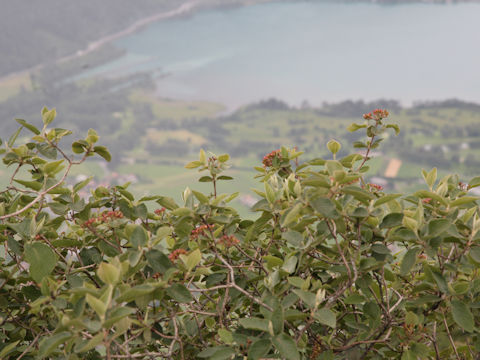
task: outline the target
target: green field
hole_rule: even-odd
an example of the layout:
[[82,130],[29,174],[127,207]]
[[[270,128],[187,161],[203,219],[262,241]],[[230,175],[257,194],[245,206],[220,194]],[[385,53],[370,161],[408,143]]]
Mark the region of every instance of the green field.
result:
[[[228,116],[219,116],[220,105],[160,100],[146,94],[143,98],[138,91],[131,100],[151,106],[155,117],[146,125],[134,148],[121,155],[130,162],[107,167],[107,173],[96,164],[84,166],[75,173],[94,174],[100,181],[111,172],[127,175],[135,175],[136,179],[131,186],[131,190],[138,195],[164,194],[181,201],[181,195],[186,187],[205,192],[211,192],[211,185],[196,182],[200,176],[197,171],[183,168],[186,163],[197,158],[199,149],[203,148],[217,154],[230,153],[232,167],[226,173],[235,179],[219,184],[219,192],[231,193],[239,191],[240,195],[233,203],[244,215],[248,214],[248,207],[245,203],[245,199],[253,201],[255,194],[251,189],[257,187],[254,166],[260,166],[263,155],[283,145],[305,151],[303,161],[318,157],[329,157],[325,144],[331,138],[337,139],[342,145],[341,156],[357,150],[350,145],[357,138],[345,129],[353,121],[363,123],[361,113],[355,118],[347,115],[333,116],[325,113],[322,109],[268,108],[261,104],[243,108]],[[480,120],[480,113],[474,108],[466,108],[461,104],[443,107],[439,105],[410,109],[399,109],[391,112],[390,120],[401,126],[401,134],[396,137],[387,133],[386,138],[370,162],[369,176],[386,182],[386,191],[402,191],[422,188],[421,170],[437,167],[441,176],[450,172],[457,172],[465,182],[475,174],[480,174],[480,135],[474,131]],[[391,159],[401,160],[401,165],[394,177],[386,178],[385,173]],[[124,122],[126,128],[117,131],[128,131],[131,122]],[[197,112],[193,115],[193,105]]]

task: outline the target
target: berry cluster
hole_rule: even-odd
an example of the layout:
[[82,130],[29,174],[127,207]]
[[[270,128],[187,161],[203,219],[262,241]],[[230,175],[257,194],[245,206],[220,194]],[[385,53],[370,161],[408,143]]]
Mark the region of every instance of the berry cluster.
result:
[[[355,179],[350,181],[342,184],[344,185],[345,186],[346,186],[354,184],[360,181],[358,180],[360,179]],[[330,180],[333,182],[335,182],[335,178],[334,177],[330,177]]]
[[183,254],[187,254],[187,251],[184,249],[180,248],[173,251],[168,257],[169,258],[171,262],[175,262],[179,257],[179,256]]
[[82,226],[85,227],[89,227],[93,224],[97,224],[106,223],[115,219],[120,219],[124,216],[122,212],[120,211],[109,211],[101,214],[97,217],[93,217],[84,222]]
[[223,245],[226,247],[231,247],[235,245],[239,244],[240,241],[234,236],[232,235],[223,235],[219,240],[218,238],[218,243]]
[[212,224],[208,225],[202,225],[192,230],[190,235],[192,239],[196,239],[200,236],[204,236],[206,235],[206,231],[210,231],[213,230],[214,226],[215,225]]
[[383,109],[376,109],[369,113],[363,115],[363,118],[366,120],[372,120],[372,119],[377,121],[379,120],[383,120],[381,119],[386,118],[389,116],[389,112],[387,110]]
[[167,208],[163,207],[161,209],[157,209],[153,212],[157,215],[160,216],[167,210],[165,209]]
[[382,191],[383,190],[383,186],[376,184],[372,183],[368,183],[368,185],[369,187],[374,189],[378,191]]
[[279,149],[277,150],[275,150],[264,156],[262,162],[264,167],[270,167],[273,165],[273,161],[275,157],[279,160],[281,160],[282,159],[281,152]]

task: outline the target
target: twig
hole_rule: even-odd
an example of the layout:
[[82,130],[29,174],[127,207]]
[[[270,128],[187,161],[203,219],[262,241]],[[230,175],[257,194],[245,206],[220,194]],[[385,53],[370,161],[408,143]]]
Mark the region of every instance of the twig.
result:
[[38,333],[31,343],[25,349],[20,355],[17,359],[18,360],[22,359],[29,351],[35,344],[38,340],[42,334],[43,333]]
[[338,241],[338,238],[336,232],[336,225],[334,221],[332,221],[332,226],[330,226],[330,222],[326,221],[327,226],[330,232],[335,240],[337,248],[341,256],[343,262],[346,268],[350,282],[351,283],[353,283],[351,270],[346,259],[342,249]]
[[386,342],[389,338],[392,331],[392,327],[390,327],[387,332],[387,333],[383,339],[373,340],[364,340],[355,342],[338,348],[334,348],[335,351],[344,351],[356,346],[364,344],[372,344]]
[[442,310],[443,321],[445,326],[446,331],[450,342],[453,348],[457,359],[460,360],[462,360],[461,359],[458,353],[457,349],[450,332],[448,326],[447,321],[445,315]]

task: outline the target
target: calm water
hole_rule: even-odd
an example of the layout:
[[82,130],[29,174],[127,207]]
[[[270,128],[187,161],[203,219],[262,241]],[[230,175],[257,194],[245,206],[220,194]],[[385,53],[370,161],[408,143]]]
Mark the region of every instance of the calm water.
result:
[[382,97],[398,99],[406,104],[416,100],[444,99],[453,97],[480,102],[480,4],[440,5],[417,4],[394,6],[384,6],[372,4],[346,4],[305,2],[287,3],[283,2],[258,5],[236,9],[204,11],[187,18],[174,19],[153,24],[140,32],[117,41],[116,45],[127,50],[126,56],[96,70],[113,74],[148,69],[160,69],[170,75],[158,81],[158,93],[165,97],[218,101],[233,107],[249,102],[274,96],[293,104],[299,104],[306,99],[312,104],[351,98],[370,100]]

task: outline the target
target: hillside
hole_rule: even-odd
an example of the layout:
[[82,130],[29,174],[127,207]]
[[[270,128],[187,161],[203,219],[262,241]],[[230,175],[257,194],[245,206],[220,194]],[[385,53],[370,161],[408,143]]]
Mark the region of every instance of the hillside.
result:
[[38,64],[47,63],[85,48],[89,43],[101,37],[123,29],[137,20],[157,12],[167,11],[185,1],[179,0],[138,0],[134,1],[124,0],[104,0],[100,1],[88,0],[77,1],[73,0],[47,0],[35,2],[23,0],[14,1],[2,0],[0,4],[1,8],[0,19],[0,76],[29,68]]

